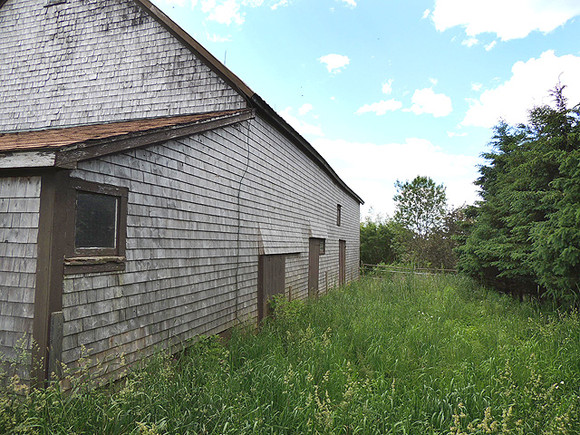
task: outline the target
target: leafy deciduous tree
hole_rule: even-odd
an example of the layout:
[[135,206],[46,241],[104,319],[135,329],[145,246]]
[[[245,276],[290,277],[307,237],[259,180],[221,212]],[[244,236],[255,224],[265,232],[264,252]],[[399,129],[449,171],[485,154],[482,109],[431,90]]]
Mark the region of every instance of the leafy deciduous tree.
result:
[[363,264],[393,263],[398,260],[398,253],[395,245],[397,239],[396,235],[399,230],[396,224],[391,220],[378,217],[373,220],[369,215],[360,225],[360,257]]
[[424,238],[433,231],[441,227],[443,223],[446,211],[446,194],[444,184],[437,185],[430,177],[418,176],[410,182],[407,181],[403,183],[398,180],[395,184],[398,192],[393,198],[396,204],[396,211],[394,217],[395,221],[399,222],[402,226],[411,231],[420,237]]

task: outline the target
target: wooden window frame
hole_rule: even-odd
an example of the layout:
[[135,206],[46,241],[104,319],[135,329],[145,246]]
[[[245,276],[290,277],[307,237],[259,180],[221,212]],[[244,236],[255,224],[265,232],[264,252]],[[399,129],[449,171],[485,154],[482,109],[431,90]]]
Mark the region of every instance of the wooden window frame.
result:
[[[68,227],[65,250],[64,269],[64,274],[88,273],[125,270],[125,266],[127,214],[128,190],[127,188],[110,185],[102,183],[89,182],[81,179],[71,178],[69,184],[66,208],[69,212],[70,216],[66,223]],[[78,191],[112,196],[118,199],[116,230],[115,238],[116,243],[114,248],[75,248],[75,238],[77,207],[77,195]]]
[[337,213],[336,224],[337,226],[341,226],[342,216],[342,206],[339,204],[337,204]]

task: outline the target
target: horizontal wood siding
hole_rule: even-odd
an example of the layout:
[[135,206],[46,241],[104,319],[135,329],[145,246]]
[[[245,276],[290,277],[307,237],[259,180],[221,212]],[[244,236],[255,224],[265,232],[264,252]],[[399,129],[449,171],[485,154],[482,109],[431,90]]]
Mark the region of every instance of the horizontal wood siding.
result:
[[8,131],[98,123],[241,108],[247,106],[242,97],[199,60],[156,21],[131,0],[106,0],[70,1],[48,7],[45,0],[8,0],[0,10],[0,93],[2,100],[0,107],[0,131]]
[[[167,347],[199,334],[220,332],[237,323],[254,320],[257,316],[258,254],[265,249],[276,254],[286,254],[286,293],[303,299],[307,295],[308,241],[314,227],[327,229],[326,254],[320,257],[321,291],[338,283],[338,239],[347,239],[347,280],[357,278],[358,258],[359,205],[297,148],[259,117],[237,125],[212,131],[196,136],[80,163],[72,177],[129,188],[127,228],[126,271],[66,276],[63,295],[64,327],[63,362],[72,364],[80,355],[81,344],[90,350],[90,355],[104,360],[124,353],[125,362],[134,361],[156,348]],[[343,216],[341,227],[336,226],[336,203],[342,204]]]
[[[0,361],[4,362],[0,370],[6,369],[6,362],[22,357],[31,349],[31,339],[34,311],[34,301],[36,278],[37,241],[39,216],[41,177],[0,177]],[[20,376],[27,376],[27,363],[21,366]]]

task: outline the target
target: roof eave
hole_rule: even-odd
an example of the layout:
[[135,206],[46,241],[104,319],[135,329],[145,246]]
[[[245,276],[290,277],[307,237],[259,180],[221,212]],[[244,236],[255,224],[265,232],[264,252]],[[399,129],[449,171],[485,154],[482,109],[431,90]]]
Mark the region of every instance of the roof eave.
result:
[[188,124],[160,128],[140,133],[127,135],[122,137],[105,138],[67,146],[57,153],[55,166],[65,168],[75,168],[78,162],[125,151],[194,135],[219,128],[225,127],[254,118],[254,111],[249,108],[239,113]]
[[242,122],[254,118],[254,110],[246,109],[236,113],[195,122],[164,127],[115,136],[109,136],[97,139],[89,139],[76,142],[57,148],[44,147],[31,150],[11,150],[0,152],[0,169],[25,169],[55,167],[60,168],[73,169],[77,167],[78,162],[92,159],[107,155],[190,136]]
[[252,98],[252,103],[256,109],[274,125],[278,128],[280,132],[297,146],[308,156],[347,193],[362,205],[364,202],[338,175],[326,161],[306,139],[305,139],[262,99],[258,94],[254,94]]

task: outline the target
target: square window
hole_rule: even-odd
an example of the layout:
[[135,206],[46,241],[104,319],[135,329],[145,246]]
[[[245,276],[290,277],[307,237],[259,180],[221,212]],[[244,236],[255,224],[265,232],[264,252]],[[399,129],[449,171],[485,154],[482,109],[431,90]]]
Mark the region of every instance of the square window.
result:
[[84,273],[106,271],[123,270],[125,266],[125,251],[127,208],[128,189],[104,184],[94,183],[72,178],[70,182],[70,186],[67,203],[67,208],[70,212],[67,235],[65,262],[65,273]]
[[82,191],[77,191],[75,230],[75,249],[115,249],[117,245],[117,234],[119,203],[119,198],[114,196]]

